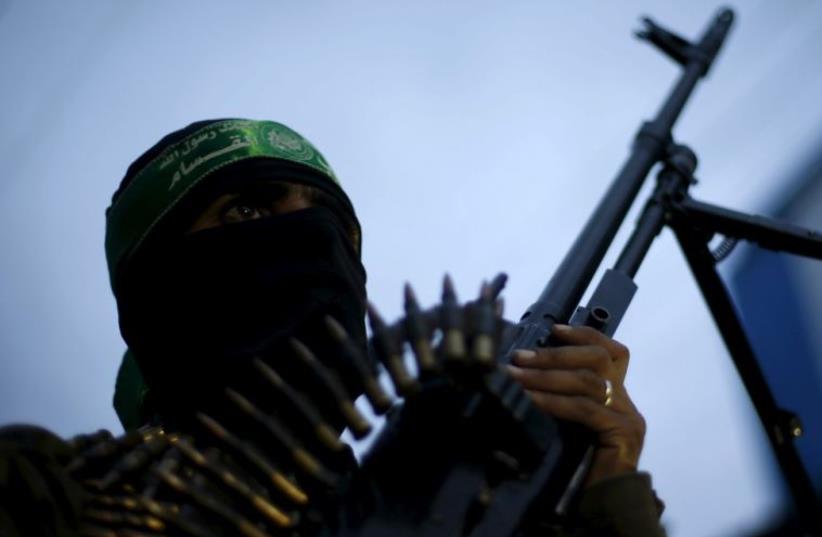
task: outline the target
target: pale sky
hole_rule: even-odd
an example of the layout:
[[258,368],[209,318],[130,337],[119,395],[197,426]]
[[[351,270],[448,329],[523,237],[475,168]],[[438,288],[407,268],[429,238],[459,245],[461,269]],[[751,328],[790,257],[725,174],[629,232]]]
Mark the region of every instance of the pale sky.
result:
[[[720,6],[708,1],[453,2],[95,1],[6,0],[0,3],[0,161],[4,163],[0,202],[0,423],[35,422],[66,436],[103,428],[120,431],[111,403],[115,373],[123,348],[103,257],[104,209],[129,163],[164,134],[199,119],[225,117],[273,119],[287,124],[311,139],[328,158],[352,198],[364,228],[364,256],[370,297],[389,318],[400,314],[402,283],[411,281],[425,305],[435,302],[443,273],[451,272],[463,297],[476,291],[481,280],[503,270],[511,277],[505,294],[509,318],[516,318],[535,299],[625,157],[636,127],[655,113],[679,71],[668,59],[630,36],[643,14],[692,39]],[[641,466],[651,472],[658,492],[668,505],[664,518],[672,537],[729,536],[757,526],[774,511],[778,489],[758,424],[685,263],[669,232],[657,240],[636,279],[640,289],[616,337],[630,346],[633,358],[627,386],[650,425]],[[697,90],[675,131],[678,140],[690,144],[701,158],[695,197],[749,212],[766,212],[822,136],[822,1],[737,1],[737,24],[709,77]]]

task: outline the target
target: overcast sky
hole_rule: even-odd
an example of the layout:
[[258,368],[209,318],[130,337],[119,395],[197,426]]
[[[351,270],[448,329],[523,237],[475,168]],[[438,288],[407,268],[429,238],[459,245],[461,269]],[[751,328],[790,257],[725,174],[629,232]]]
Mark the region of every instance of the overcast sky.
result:
[[[123,350],[103,257],[104,209],[129,163],[164,134],[198,119],[232,116],[280,120],[304,134],[325,153],[352,198],[364,228],[364,255],[371,298],[389,318],[400,313],[402,283],[411,281],[426,305],[435,302],[443,272],[451,272],[463,297],[476,291],[481,280],[503,270],[511,276],[506,296],[509,317],[517,318],[538,294],[622,162],[638,124],[653,115],[679,71],[670,61],[630,36],[645,13],[688,37],[696,37],[719,6],[715,2],[473,1],[438,2],[128,1],[0,1],[0,163],[0,422],[33,421],[66,435],[104,428],[120,430],[110,403],[116,369]],[[628,388],[650,424],[642,463],[668,507],[664,518],[672,536],[703,537],[733,535],[768,518],[777,504],[777,487],[753,413],[677,247],[666,231],[653,247],[637,278],[639,292],[617,336],[633,349]],[[764,212],[789,188],[788,179],[810,156],[822,136],[822,1],[737,1],[737,24],[708,80],[697,90],[674,134],[700,154],[698,198],[748,211]]]

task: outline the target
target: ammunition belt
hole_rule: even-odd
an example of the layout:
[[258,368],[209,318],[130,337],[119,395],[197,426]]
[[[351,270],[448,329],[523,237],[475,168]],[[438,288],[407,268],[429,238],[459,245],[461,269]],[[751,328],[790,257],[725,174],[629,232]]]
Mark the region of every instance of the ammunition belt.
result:
[[[226,387],[226,397],[244,423],[254,423],[252,429],[205,413],[196,414],[197,431],[180,431],[151,426],[116,437],[105,431],[73,438],[71,443],[78,454],[66,469],[89,493],[82,514],[82,534],[91,537],[165,535],[195,537],[215,537],[241,535],[247,537],[333,535],[369,516],[368,487],[361,484],[363,469],[355,464],[351,447],[341,440],[309,396],[290,386],[270,363],[255,357],[251,365],[288,410],[287,417],[264,406],[251,395]],[[369,310],[370,337],[369,349],[388,374],[396,399],[383,386],[368,359],[336,320],[326,317],[326,327],[356,370],[373,413],[380,416],[399,406],[397,398],[406,405],[428,397],[426,386],[436,385],[438,390],[471,393],[482,389],[482,377],[499,368],[496,360],[504,331],[511,325],[502,320],[502,303],[497,297],[506,279],[502,275],[483,285],[478,299],[460,305],[449,278],[444,283],[441,304],[422,310],[410,287],[405,288],[405,317],[388,325],[372,306]],[[337,412],[354,438],[363,439],[373,431],[373,420],[365,417],[347,392],[338,372],[324,365],[305,343],[292,341],[293,352],[334,399]],[[380,437],[397,433],[388,426],[381,432]]]

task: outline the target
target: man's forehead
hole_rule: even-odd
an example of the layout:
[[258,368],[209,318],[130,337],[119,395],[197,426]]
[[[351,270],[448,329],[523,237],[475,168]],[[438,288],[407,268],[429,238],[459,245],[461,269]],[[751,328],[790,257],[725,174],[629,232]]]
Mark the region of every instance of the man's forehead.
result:
[[218,185],[212,193],[212,195],[222,197],[228,195],[246,194],[291,193],[305,195],[312,189],[304,184],[290,179],[273,176],[268,178],[256,178],[246,181],[242,181],[226,182]]

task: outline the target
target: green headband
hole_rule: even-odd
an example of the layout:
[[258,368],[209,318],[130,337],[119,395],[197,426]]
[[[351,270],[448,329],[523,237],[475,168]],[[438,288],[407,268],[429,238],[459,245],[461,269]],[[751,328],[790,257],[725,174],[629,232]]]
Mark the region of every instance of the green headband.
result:
[[303,137],[284,125],[275,122],[235,119],[211,123],[167,148],[138,172],[109,209],[107,217],[105,248],[112,287],[119,267],[138,247],[157,224],[185,195],[190,189],[214,172],[232,163],[251,158],[265,157],[284,160],[309,167],[338,184],[335,174],[321,153]]

